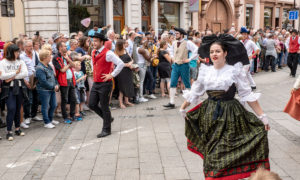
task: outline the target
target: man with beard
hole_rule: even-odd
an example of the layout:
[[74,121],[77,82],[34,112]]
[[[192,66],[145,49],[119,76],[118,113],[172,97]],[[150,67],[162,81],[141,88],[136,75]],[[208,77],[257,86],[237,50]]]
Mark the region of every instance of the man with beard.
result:
[[[164,107],[169,108],[175,108],[175,99],[176,89],[178,82],[179,77],[181,77],[181,79],[185,86],[185,88],[189,89],[191,88],[190,77],[190,69],[189,64],[191,60],[196,59],[198,55],[197,50],[198,52],[198,48],[192,41],[184,39],[184,35],[188,35],[187,34],[182,28],[174,28],[176,37],[176,41],[172,44],[173,59],[175,63],[172,66],[171,78],[170,93],[170,102],[166,105],[164,105]],[[192,54],[188,59],[188,55],[189,51],[193,53]]]

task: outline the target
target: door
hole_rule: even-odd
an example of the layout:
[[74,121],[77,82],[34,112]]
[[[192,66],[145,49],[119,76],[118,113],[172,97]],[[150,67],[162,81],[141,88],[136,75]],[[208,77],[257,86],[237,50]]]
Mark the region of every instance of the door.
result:
[[213,0],[209,7],[207,12],[207,16],[206,21],[207,19],[208,28],[213,30],[214,33],[219,32],[220,32],[224,29],[229,28],[229,18],[226,6],[223,1],[224,0]]
[[221,27],[221,23],[214,23],[213,22],[212,27],[213,32],[221,32],[222,31]]
[[114,18],[113,16],[114,24],[114,29],[115,33],[120,34],[124,27],[125,22],[124,13],[124,0],[113,0],[113,10]]

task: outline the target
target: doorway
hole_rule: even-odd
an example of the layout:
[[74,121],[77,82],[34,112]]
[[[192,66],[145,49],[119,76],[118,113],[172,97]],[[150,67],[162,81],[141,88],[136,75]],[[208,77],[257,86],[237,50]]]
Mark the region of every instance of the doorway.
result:
[[207,12],[207,16],[206,21],[207,19],[208,28],[213,30],[214,33],[219,32],[223,32],[221,31],[229,27],[230,17],[226,6],[223,0],[213,0],[210,5]]

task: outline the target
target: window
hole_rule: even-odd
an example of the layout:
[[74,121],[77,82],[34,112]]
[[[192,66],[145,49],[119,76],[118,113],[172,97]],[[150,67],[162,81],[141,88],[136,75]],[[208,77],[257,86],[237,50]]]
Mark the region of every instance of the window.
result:
[[246,25],[248,28],[253,27],[253,7],[255,7],[251,4],[247,4],[246,7]]
[[272,27],[272,8],[265,8],[264,11],[264,27]]
[[91,0],[82,0],[82,4],[85,5],[90,5],[91,4]]
[[289,14],[287,9],[285,9],[283,10],[282,19],[282,28],[287,29],[287,25],[289,24],[289,18],[288,20]]
[[180,25],[180,21],[179,23],[180,17],[180,3],[170,2],[158,2],[158,21],[159,31],[169,30],[173,24],[175,27],[179,27]]
[[14,4],[14,0],[1,0],[1,13],[2,17],[14,17],[15,15]]
[[275,15],[275,26],[276,28],[279,27],[279,20],[280,12],[280,8],[276,8]]

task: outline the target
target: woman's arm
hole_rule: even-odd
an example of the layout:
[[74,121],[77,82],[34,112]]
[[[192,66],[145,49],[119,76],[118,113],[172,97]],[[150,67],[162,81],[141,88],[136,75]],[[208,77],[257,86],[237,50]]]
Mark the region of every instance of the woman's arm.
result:
[[257,102],[259,101],[254,101],[252,102],[248,102],[248,104],[253,110],[257,115],[259,119],[263,122],[265,126],[265,130],[270,130],[270,128],[268,120],[266,114],[265,115],[259,103]]
[[168,53],[167,53],[163,55],[167,60],[168,61],[171,63],[172,63],[172,59]]

